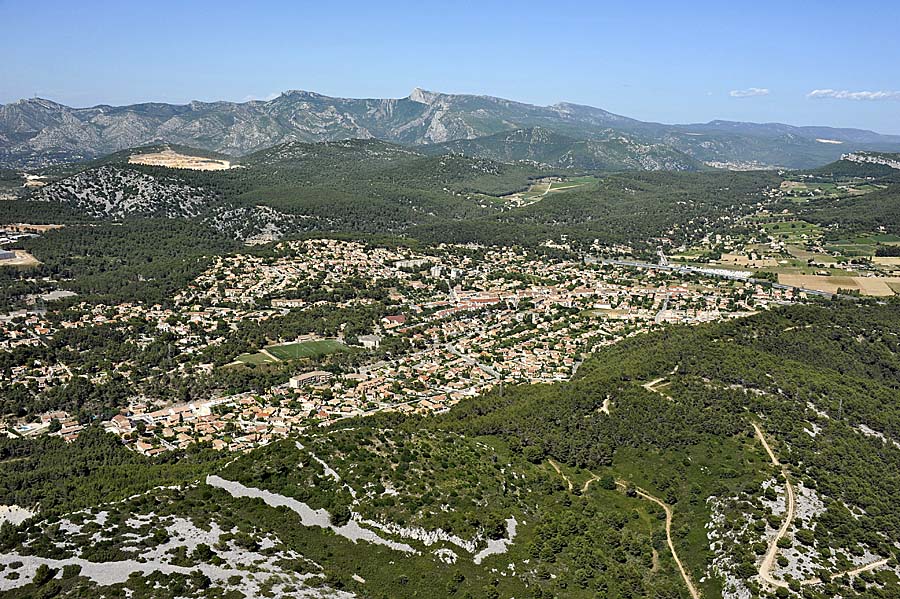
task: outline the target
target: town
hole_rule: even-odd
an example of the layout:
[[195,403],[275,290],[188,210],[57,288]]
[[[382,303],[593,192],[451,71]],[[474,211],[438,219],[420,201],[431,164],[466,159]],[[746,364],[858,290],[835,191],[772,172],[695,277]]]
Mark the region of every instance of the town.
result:
[[[97,384],[117,377],[133,390],[127,406],[102,424],[136,451],[151,455],[204,442],[219,450],[244,451],[305,428],[379,411],[433,414],[498,386],[568,380],[591,349],[670,323],[692,324],[748,315],[771,306],[803,301],[806,294],[740,278],[733,270],[706,268],[694,272],[563,257],[516,249],[442,245],[424,250],[369,245],[355,241],[315,239],[277,243],[270,253],[238,253],[215,258],[210,267],[173,298],[172,306],[138,304],[90,305],[76,301],[64,310],[22,310],[0,318],[0,345],[9,352],[26,346],[37,351],[56,335],[79,330],[123,338],[143,350],[165,338],[176,352],[177,372],[161,372],[158,367],[138,366],[129,355],[97,370],[90,360],[77,364],[36,360],[11,367],[2,385],[40,394],[80,377]],[[382,314],[353,332],[343,322],[331,336],[308,330],[292,338],[268,338],[264,346],[216,361],[210,353],[248,322],[264,326],[308,310],[349,311],[379,305]],[[277,370],[276,383],[259,390],[214,388],[205,398],[184,402],[155,400],[147,390],[151,381],[162,376],[189,379],[225,371]],[[8,423],[12,436],[57,435],[72,441],[87,423],[77,415],[57,410]]]

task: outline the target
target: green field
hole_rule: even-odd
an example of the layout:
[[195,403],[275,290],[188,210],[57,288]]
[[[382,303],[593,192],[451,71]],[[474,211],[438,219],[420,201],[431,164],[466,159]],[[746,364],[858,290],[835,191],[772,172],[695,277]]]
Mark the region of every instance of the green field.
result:
[[303,358],[316,358],[347,349],[345,345],[336,339],[326,339],[322,340],[271,346],[265,348],[271,354],[281,360],[291,360]]
[[574,185],[579,187],[594,183],[599,179],[593,176],[583,176],[581,177],[573,177],[561,182],[552,182],[550,185],[550,191],[563,191],[567,188],[575,189]]
[[252,364],[257,365],[262,364],[275,363],[275,360],[260,352],[254,353],[247,353],[236,356],[235,361],[245,364]]
[[[330,354],[349,349],[344,344],[336,339],[325,339],[321,340],[267,346],[264,351],[271,355],[262,352],[246,353],[238,356],[234,361],[246,364],[269,364],[278,361],[287,361],[305,358],[315,359]],[[276,360],[269,356],[275,356]]]

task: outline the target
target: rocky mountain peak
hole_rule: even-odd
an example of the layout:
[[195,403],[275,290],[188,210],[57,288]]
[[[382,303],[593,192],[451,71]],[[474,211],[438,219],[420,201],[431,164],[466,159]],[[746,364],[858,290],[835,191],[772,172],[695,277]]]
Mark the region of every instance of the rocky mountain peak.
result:
[[412,91],[408,97],[411,101],[429,105],[435,102],[441,95],[437,92],[433,92],[417,87],[412,90]]

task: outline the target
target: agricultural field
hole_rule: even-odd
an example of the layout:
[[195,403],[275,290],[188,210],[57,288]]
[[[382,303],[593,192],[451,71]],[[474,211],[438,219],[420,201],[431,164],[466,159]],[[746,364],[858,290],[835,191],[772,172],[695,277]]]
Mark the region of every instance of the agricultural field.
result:
[[597,177],[591,176],[581,176],[577,177],[567,178],[563,181],[554,181],[550,183],[550,192],[568,190],[584,186],[594,183],[598,181]]
[[539,201],[551,193],[563,192],[583,189],[588,186],[598,181],[598,178],[593,176],[582,176],[557,180],[543,179],[532,184],[527,191],[507,195],[502,198],[508,206],[515,207],[520,207],[529,205]]
[[803,243],[809,240],[818,239],[821,235],[821,226],[800,220],[791,220],[793,221],[763,223],[762,228],[767,234],[776,239],[788,243]]
[[900,288],[900,277],[871,277],[849,276],[828,276],[801,274],[782,274],[777,275],[779,283],[823,291],[836,294],[838,290],[847,291],[857,291],[862,295],[878,297],[884,297],[893,296]]
[[844,182],[798,181],[786,180],[781,183],[780,190],[785,197],[798,204],[802,204],[812,200],[837,198],[851,196],[860,196],[884,188],[884,186],[859,180]]
[[[824,245],[824,249],[829,252],[835,253],[848,258],[865,257],[871,258],[876,255],[876,250],[878,245],[884,245],[891,246],[900,245],[900,236],[889,234],[864,234],[851,237],[829,241]],[[882,264],[891,264],[890,260]],[[879,259],[874,261],[879,264]]]

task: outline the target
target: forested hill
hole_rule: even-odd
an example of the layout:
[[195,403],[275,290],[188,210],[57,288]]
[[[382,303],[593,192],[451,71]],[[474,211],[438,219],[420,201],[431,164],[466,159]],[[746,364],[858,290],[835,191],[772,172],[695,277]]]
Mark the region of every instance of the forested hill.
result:
[[[133,556],[137,538],[148,551],[172,545],[167,535],[146,536],[147,521],[165,530],[173,518],[188,518],[201,529],[232,531],[204,550],[173,555],[180,566],[220,565],[249,550],[270,547],[282,579],[293,580],[291,572],[315,572],[327,597],[340,589],[371,597],[715,597],[889,598],[900,592],[897,564],[900,512],[900,302],[844,302],[777,309],[740,320],[692,327],[674,327],[634,337],[591,355],[571,383],[508,387],[462,402],[444,415],[426,418],[386,414],[310,429],[297,438],[278,441],[229,462],[200,447],[180,457],[140,458],[91,429],[70,446],[48,437],[32,447],[22,440],[0,440],[0,503],[43,504],[48,511],[18,530],[0,528],[0,549],[63,560],[77,551],[101,563]],[[181,571],[157,582],[135,573],[125,585],[139,597],[208,596],[210,582]],[[25,597],[46,585],[65,597],[98,591],[75,571],[52,583],[40,578],[3,597]],[[100,546],[91,543],[92,514],[65,515],[99,500],[97,489],[103,490],[104,506],[111,525]],[[368,526],[381,521],[380,543],[344,539],[351,510]],[[325,525],[298,526],[293,500],[331,514]],[[502,555],[472,558],[488,538],[503,545]],[[68,536],[62,549],[60,528],[73,520],[84,533]],[[267,494],[265,502],[233,492],[234,487]],[[393,549],[385,546],[384,537],[403,541]]]
[[[764,489],[750,485],[746,468],[756,422],[784,465],[805,515],[790,523],[788,535],[814,565],[805,576],[783,573],[773,575],[786,582],[818,574],[826,581],[839,569],[827,563],[831,556],[852,555],[895,559],[898,550],[894,542],[900,535],[900,302],[874,304],[841,303],[774,310],[745,319],[695,328],[679,327],[627,340],[598,352],[582,366],[574,382],[554,386],[509,388],[460,405],[434,425],[476,435],[499,435],[534,462],[552,458],[576,468],[629,473],[672,503],[683,514],[680,525],[702,531],[714,518],[726,518],[732,531],[724,533],[725,544],[710,552],[707,534],[684,532],[680,540],[695,552],[691,570],[700,579],[714,560],[734,587],[757,591],[756,564],[766,548],[765,525],[750,525],[758,516],[752,497],[762,495]],[[891,597],[900,591],[896,574],[886,572],[884,578],[836,579],[803,592],[804,597],[862,596]],[[718,596],[722,589],[712,582],[708,596]],[[769,519],[770,536],[780,521]],[[798,557],[784,551],[793,564]]]
[[808,180],[815,182],[838,183],[854,180],[863,181],[875,186],[875,190],[868,194],[849,194],[834,198],[825,197],[811,200],[800,207],[799,213],[806,220],[824,225],[837,227],[838,231],[849,231],[862,232],[878,230],[890,233],[900,233],[900,154],[859,152],[847,155],[838,161],[805,173]]
[[527,160],[551,167],[588,171],[643,170],[665,170],[672,171],[701,170],[704,165],[689,155],[664,144],[649,142],[634,134],[628,134],[610,129],[588,140],[565,136],[548,129],[537,127],[496,134],[469,140],[459,140],[424,146],[421,151],[432,153],[451,152],[509,162]]

